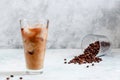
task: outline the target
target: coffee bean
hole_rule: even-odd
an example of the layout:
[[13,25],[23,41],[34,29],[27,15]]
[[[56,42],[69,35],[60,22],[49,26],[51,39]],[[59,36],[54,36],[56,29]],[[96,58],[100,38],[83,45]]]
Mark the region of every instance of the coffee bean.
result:
[[64,59],[65,62],[67,59]]
[[91,65],[94,66],[94,64]]
[[14,77],[14,75],[10,75],[10,77]]
[[22,80],[24,78],[21,77],[18,79]]
[[69,65],[71,62],[68,62]]
[[67,62],[64,62],[65,65]]
[[7,76],[6,80],[10,80],[9,76],[8,78]]
[[89,68],[88,64],[86,67],[87,68]]

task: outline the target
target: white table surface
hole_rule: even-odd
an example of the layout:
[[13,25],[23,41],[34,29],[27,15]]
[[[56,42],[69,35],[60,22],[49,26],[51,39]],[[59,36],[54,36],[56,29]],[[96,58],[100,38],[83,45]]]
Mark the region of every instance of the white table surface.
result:
[[[45,60],[44,73],[40,75],[15,75],[14,78],[9,79],[12,80],[19,80],[19,77],[22,76],[23,78],[23,80],[120,80],[120,49],[113,49],[111,54],[107,55],[109,56],[104,56],[102,57],[103,61],[99,63],[95,63],[94,67],[93,65],[92,67],[91,64],[85,64],[81,65],[73,64],[64,64],[64,58],[66,58],[68,60],[73,58],[73,57],[82,53],[80,49],[48,49],[46,52]],[[4,72],[19,71],[24,71],[25,69],[25,65],[23,49],[0,49],[0,73]],[[10,76],[8,75],[4,75],[0,74],[0,80],[6,80],[6,77]],[[87,65],[89,65],[89,68],[86,68]]]

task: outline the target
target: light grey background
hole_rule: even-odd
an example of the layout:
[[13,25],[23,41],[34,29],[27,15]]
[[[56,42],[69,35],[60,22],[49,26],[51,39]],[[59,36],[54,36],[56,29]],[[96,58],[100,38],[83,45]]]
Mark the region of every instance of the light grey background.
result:
[[87,34],[93,33],[107,35],[112,42],[113,46],[113,48],[120,48],[120,0],[0,0],[0,48],[21,48],[22,46],[22,42],[20,32],[19,19],[24,18],[48,18],[50,21],[49,32],[48,39],[47,48],[80,48],[80,43],[83,37]]

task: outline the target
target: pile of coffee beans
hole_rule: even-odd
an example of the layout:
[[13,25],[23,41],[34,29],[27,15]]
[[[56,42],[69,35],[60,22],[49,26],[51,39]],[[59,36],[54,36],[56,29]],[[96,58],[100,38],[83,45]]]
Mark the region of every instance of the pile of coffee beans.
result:
[[[94,43],[89,44],[89,45],[84,51],[84,53],[78,56],[76,56],[71,60],[67,63],[69,64],[74,63],[74,64],[78,63],[79,64],[92,63],[94,62],[99,63],[101,60],[102,62],[102,59],[98,57],[95,56],[99,53],[100,48],[100,44],[99,41],[95,41]],[[91,65],[94,66],[94,64]],[[89,67],[88,65],[87,68]]]
[[[9,77],[6,77],[6,80],[10,80],[15,77],[13,76],[15,75],[10,75]],[[19,80],[23,80],[23,77],[19,77]]]

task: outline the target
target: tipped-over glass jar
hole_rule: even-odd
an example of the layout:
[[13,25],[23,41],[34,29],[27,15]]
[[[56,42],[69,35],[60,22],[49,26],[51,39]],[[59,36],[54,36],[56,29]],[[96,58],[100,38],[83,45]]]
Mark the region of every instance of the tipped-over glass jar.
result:
[[107,39],[109,38],[103,35],[89,34],[87,35],[86,35],[83,39],[81,43],[81,47],[83,51],[84,50],[89,47],[91,47],[91,48],[93,47],[89,45],[92,44],[96,42],[99,42],[99,48],[97,56],[100,56],[110,53],[111,49],[111,43],[109,39]]

